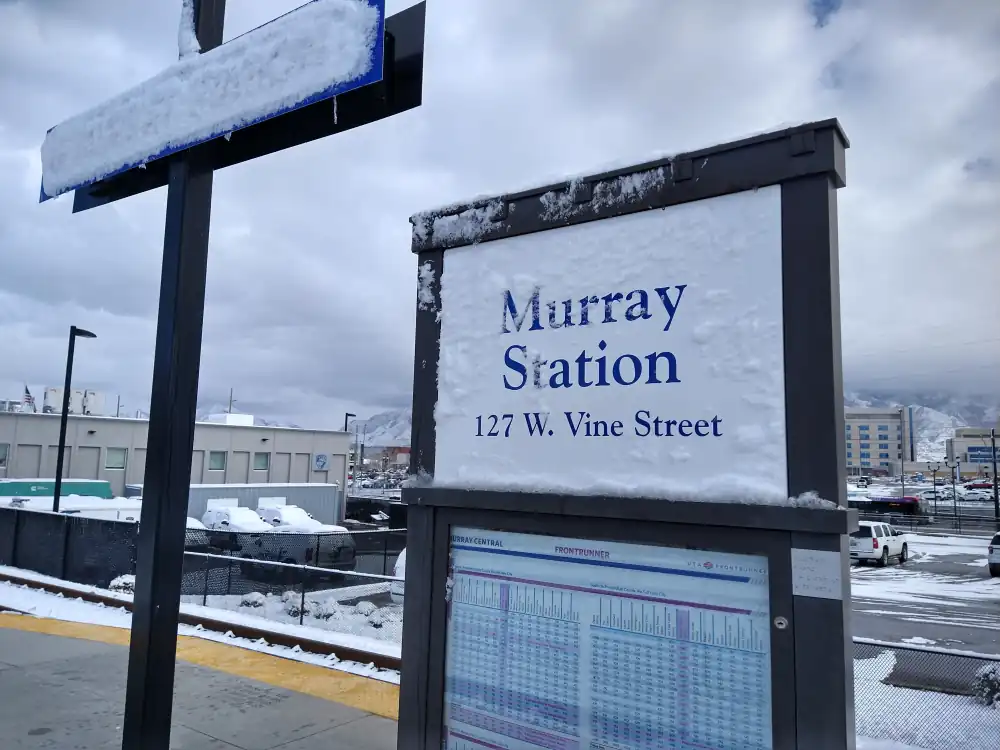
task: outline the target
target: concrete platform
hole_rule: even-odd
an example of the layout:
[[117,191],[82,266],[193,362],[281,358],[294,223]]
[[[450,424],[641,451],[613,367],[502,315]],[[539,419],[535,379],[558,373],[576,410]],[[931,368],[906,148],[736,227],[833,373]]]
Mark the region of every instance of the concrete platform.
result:
[[[50,622],[6,615],[0,625],[0,749],[92,750],[120,748],[127,663],[127,646],[35,631],[35,625],[45,629]],[[395,748],[396,722],[356,707],[207,666],[203,657],[201,665],[178,660],[174,694],[172,750],[388,750]],[[305,690],[318,680],[322,689],[324,677],[335,684],[345,676],[332,670],[251,652],[257,672],[266,676],[270,659],[282,685],[301,684]],[[351,703],[363,702],[365,684],[357,683]],[[209,644],[213,649],[248,653],[235,647]],[[374,681],[347,675],[351,680]],[[223,668],[227,659],[217,658]]]

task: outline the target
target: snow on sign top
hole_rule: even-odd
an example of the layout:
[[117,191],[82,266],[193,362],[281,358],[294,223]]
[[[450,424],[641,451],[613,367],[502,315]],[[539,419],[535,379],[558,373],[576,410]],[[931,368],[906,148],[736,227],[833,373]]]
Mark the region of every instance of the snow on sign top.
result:
[[293,11],[205,53],[186,56],[153,78],[49,130],[42,147],[42,201],[323,99],[379,81],[382,77],[384,0],[315,0]]

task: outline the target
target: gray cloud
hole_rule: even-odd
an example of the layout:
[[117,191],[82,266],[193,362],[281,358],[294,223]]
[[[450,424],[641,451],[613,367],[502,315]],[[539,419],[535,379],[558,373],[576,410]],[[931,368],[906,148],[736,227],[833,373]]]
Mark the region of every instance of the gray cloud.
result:
[[[410,402],[415,261],[409,251],[409,214],[436,204],[538,183],[569,172],[706,145],[788,122],[838,115],[851,138],[848,188],[840,193],[842,299],[845,372],[851,384],[995,392],[1000,360],[997,239],[1000,235],[1000,147],[995,127],[1000,111],[1000,6],[990,3],[885,2],[780,0],[664,3],[657,0],[553,0],[549,2],[436,0],[429,4],[425,106],[399,117],[220,172],[216,177],[201,384],[202,403],[224,403],[232,386],[242,409],[307,425],[340,425],[345,409],[362,414]],[[67,198],[37,206],[40,143],[47,128],[162,69],[176,58],[175,26],[181,5],[173,0],[49,0],[0,4],[0,396],[16,397],[26,381],[34,387],[61,382],[66,330],[71,323],[94,329],[101,338],[80,344],[76,375],[79,384],[121,394],[129,409],[145,408],[150,385],[165,194],[161,191],[74,216]],[[298,4],[229,0],[227,39],[260,24]],[[390,13],[408,4],[390,1]]]

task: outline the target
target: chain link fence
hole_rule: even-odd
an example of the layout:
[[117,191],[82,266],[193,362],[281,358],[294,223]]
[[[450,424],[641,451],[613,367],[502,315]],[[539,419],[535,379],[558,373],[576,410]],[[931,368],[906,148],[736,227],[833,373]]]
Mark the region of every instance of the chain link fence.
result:
[[1000,656],[976,655],[936,648],[887,643],[855,637],[854,650],[856,722],[858,735],[878,740],[892,741],[929,750],[992,750],[1000,747]]

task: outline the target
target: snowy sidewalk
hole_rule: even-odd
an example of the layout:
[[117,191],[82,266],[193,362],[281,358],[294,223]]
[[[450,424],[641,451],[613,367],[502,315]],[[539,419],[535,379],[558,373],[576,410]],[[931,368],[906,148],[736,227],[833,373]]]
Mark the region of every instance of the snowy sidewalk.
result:
[[[0,746],[5,750],[45,748],[120,748],[128,650],[123,646],[0,627]],[[190,663],[178,662],[176,675],[171,750],[269,750],[280,746],[284,750],[385,750],[395,748],[395,722],[344,705]]]

